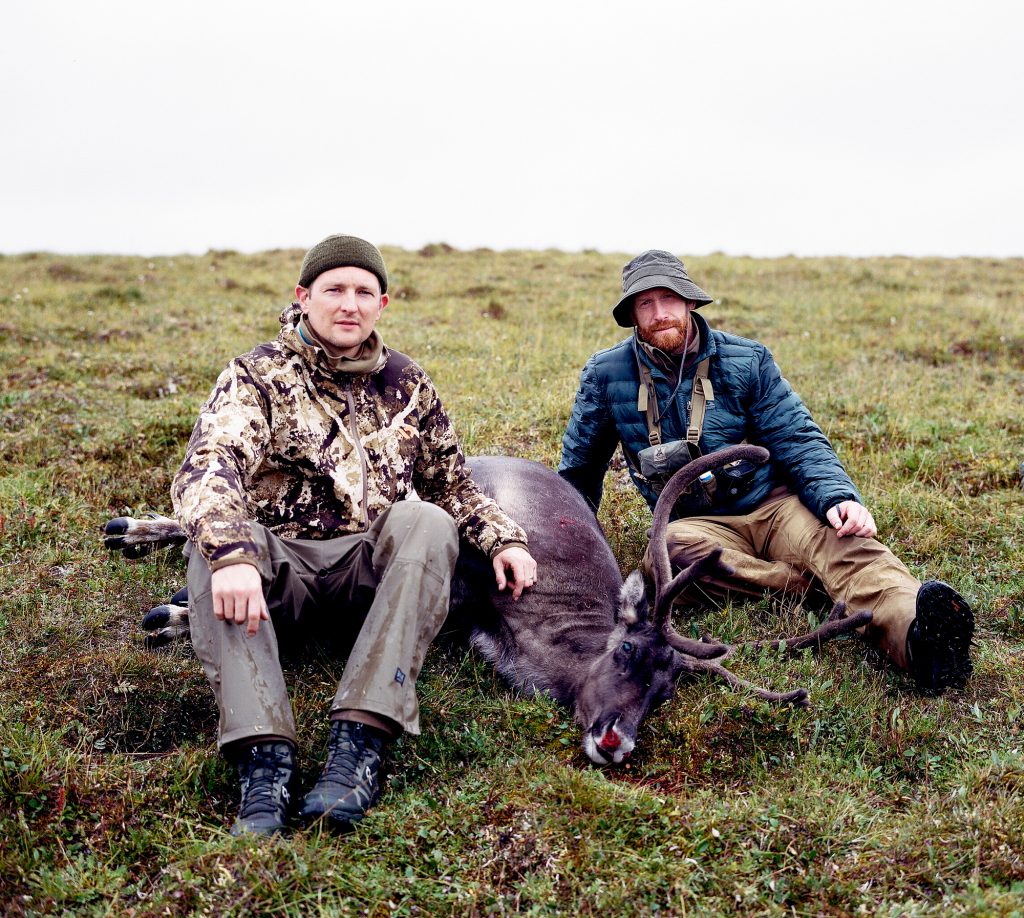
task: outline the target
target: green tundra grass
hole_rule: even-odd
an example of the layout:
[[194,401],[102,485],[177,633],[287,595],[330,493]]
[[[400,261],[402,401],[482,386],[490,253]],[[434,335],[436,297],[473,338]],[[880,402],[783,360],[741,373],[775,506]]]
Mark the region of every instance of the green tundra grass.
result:
[[[305,830],[269,843],[231,839],[226,831],[237,805],[236,780],[214,751],[216,711],[203,674],[187,644],[156,655],[142,649],[138,621],[185,582],[182,558],[172,551],[131,564],[102,550],[99,528],[111,515],[169,509],[168,489],[200,406],[225,361],[275,334],[302,252],[224,253],[169,258],[0,255],[0,914],[225,915],[1024,914],[1024,648],[1024,416],[1024,264],[1021,260],[689,258],[692,275],[718,299],[703,310],[713,325],[767,342],[861,487],[886,540],[919,576],[945,578],[971,599],[977,611],[976,675],[965,692],[927,699],[853,638],[789,661],[769,653],[737,661],[737,672],[775,688],[804,685],[812,692],[809,710],[778,708],[706,680],[681,684],[673,702],[651,715],[628,766],[601,771],[586,764],[571,717],[548,700],[517,697],[484,664],[460,647],[432,650],[422,682],[423,736],[400,741],[379,807],[347,838]],[[413,355],[432,374],[469,453],[509,453],[555,464],[581,366],[590,353],[622,337],[609,316],[624,255],[472,251],[434,244],[418,252],[387,250],[393,298],[380,323],[386,342]],[[318,771],[338,662],[317,657],[290,664],[306,785]],[[690,624],[727,639],[795,633],[809,613],[767,599],[711,610]],[[601,518],[624,571],[638,562],[650,516],[618,466],[610,471]]]

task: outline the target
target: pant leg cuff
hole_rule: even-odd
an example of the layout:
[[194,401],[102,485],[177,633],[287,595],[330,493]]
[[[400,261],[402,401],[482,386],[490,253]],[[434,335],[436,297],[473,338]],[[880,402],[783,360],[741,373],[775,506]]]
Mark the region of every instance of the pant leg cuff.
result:
[[297,738],[294,728],[284,729],[270,725],[262,725],[236,727],[220,733],[218,739],[218,750],[222,750],[227,746],[243,741],[259,741],[260,737],[265,736],[283,737],[297,747]]
[[404,732],[414,735],[419,735],[421,731],[419,721],[418,710],[411,718],[406,716],[392,705],[384,701],[361,697],[357,701],[348,698],[336,699],[332,705],[329,714],[332,715],[340,711],[353,710],[364,711],[385,717],[399,725]]

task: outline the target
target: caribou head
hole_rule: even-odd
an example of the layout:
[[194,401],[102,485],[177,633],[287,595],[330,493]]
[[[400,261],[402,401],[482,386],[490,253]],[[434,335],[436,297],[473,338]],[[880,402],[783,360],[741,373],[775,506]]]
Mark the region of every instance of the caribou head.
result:
[[576,717],[584,728],[583,750],[592,762],[601,765],[623,762],[634,749],[639,725],[649,710],[672,697],[679,668],[676,652],[664,639],[656,625],[651,621],[643,576],[639,571],[633,571],[622,586],[613,629],[609,632],[605,648],[591,663],[576,698]]
[[653,610],[649,610],[644,581],[639,570],[630,574],[621,590],[613,629],[609,633],[605,650],[593,660],[576,697],[576,715],[584,729],[583,749],[591,761],[601,765],[623,762],[635,748],[638,725],[653,707],[673,697],[677,677],[707,673],[772,702],[807,705],[807,691],[801,688],[778,693],[755,685],[735,675],[723,663],[740,648],[781,647],[789,651],[818,646],[824,641],[864,626],[872,619],[868,610],[847,616],[844,603],[836,603],[827,621],[809,633],[785,639],[734,644],[721,644],[707,636],[698,641],[681,636],[672,626],[671,607],[689,585],[708,575],[731,575],[732,569],[722,562],[720,548],[673,575],[667,548],[666,530],[673,507],[683,493],[705,473],[740,458],[760,463],[768,460],[768,452],[760,447],[744,445],[723,450],[696,460],[683,467],[668,481],[656,505],[650,539],[650,553],[653,577]]

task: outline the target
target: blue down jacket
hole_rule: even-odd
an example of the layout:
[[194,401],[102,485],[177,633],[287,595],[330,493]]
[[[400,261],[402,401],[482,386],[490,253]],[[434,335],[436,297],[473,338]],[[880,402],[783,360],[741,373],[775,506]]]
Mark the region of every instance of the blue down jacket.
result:
[[692,314],[700,330],[701,349],[697,359],[687,369],[671,404],[674,383],[655,365],[634,337],[593,355],[582,370],[580,385],[564,437],[559,473],[579,491],[596,510],[601,500],[604,474],[617,444],[621,442],[631,477],[652,510],[658,495],[639,473],[638,450],[649,446],[646,416],[638,410],[639,375],[637,357],[650,366],[657,393],[663,442],[685,438],[696,363],[710,356],[709,375],[715,398],[707,403],[700,447],[706,453],[745,441],[767,447],[772,459],[757,470],[747,494],[731,501],[719,488],[712,514],[740,514],[752,511],[777,486],[786,484],[823,523],[828,509],[844,500],[863,501],[829,441],[783,376],[767,348],[754,341],[711,329],[701,316]]

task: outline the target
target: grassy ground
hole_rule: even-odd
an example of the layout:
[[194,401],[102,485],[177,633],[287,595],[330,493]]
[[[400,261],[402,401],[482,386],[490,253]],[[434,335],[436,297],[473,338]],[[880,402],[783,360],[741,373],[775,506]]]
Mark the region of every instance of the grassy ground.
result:
[[[703,312],[718,327],[764,340],[834,442],[874,512],[884,537],[917,574],[950,580],[975,603],[979,619],[976,676],[965,693],[928,700],[853,640],[791,662],[766,655],[739,663],[742,674],[777,687],[804,684],[813,694],[810,710],[775,709],[706,681],[681,685],[674,703],[649,718],[629,766],[604,772],[587,766],[566,713],[548,702],[515,697],[476,659],[457,650],[431,652],[422,685],[424,735],[401,742],[380,804],[354,834],[340,839],[307,831],[264,845],[231,839],[224,831],[236,806],[235,780],[214,752],[216,711],[200,668],[187,646],[154,656],[139,646],[138,619],[185,581],[181,557],[173,553],[129,565],[99,549],[99,526],[113,514],[169,509],[168,488],[202,400],[228,358],[275,334],[301,251],[171,258],[0,256],[0,910],[6,914],[833,914],[1024,914],[1024,686],[1024,492],[1020,487],[1024,445],[1024,261],[693,258],[690,271],[719,300]],[[414,355],[433,375],[470,453],[507,452],[554,463],[581,366],[588,354],[622,336],[609,314],[624,256],[549,251],[459,252],[437,244],[416,252],[388,250],[394,297],[380,325],[387,342]],[[336,665],[318,658],[291,667],[306,782],[318,771]],[[624,569],[637,562],[650,517],[619,471],[610,472],[602,517]],[[800,627],[800,612],[765,600],[709,611],[700,624],[720,636],[773,635]]]

